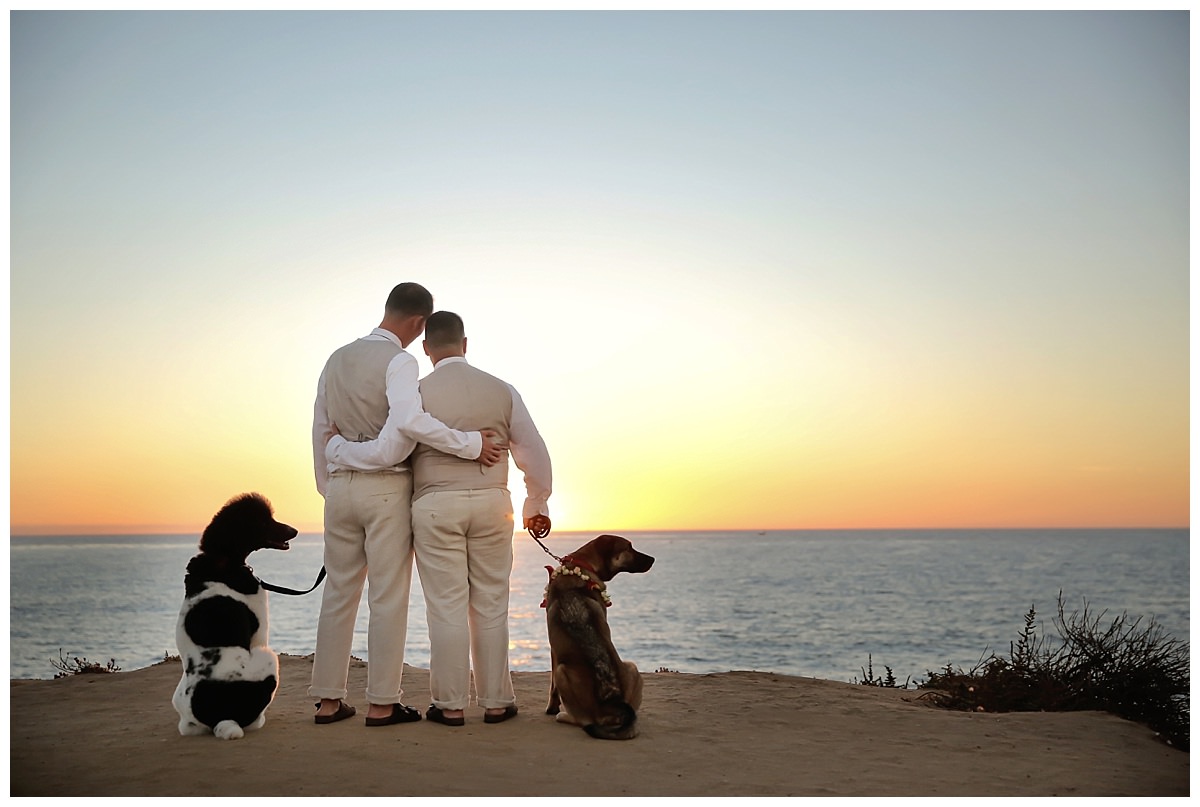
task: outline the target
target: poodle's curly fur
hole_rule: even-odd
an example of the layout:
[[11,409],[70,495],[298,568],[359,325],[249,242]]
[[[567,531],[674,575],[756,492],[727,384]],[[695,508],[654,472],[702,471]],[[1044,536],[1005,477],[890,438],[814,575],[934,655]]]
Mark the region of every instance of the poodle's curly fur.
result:
[[233,498],[216,514],[201,536],[198,553],[188,564],[184,578],[185,596],[177,623],[176,638],[184,670],[172,702],[180,716],[179,731],[184,735],[210,733],[227,740],[242,737],[245,730],[260,728],[278,685],[278,659],[269,647],[267,594],[245,561],[251,552],[266,548],[286,550],[297,530],[275,520],[270,502],[254,492]]

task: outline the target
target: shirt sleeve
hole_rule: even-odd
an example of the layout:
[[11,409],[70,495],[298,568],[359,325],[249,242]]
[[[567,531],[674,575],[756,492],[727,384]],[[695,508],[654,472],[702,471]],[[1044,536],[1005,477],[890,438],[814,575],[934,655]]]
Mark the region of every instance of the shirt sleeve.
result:
[[549,516],[548,499],[552,492],[552,467],[548,450],[519,393],[509,384],[513,402],[509,440],[510,452],[515,465],[523,472],[527,496],[522,511],[523,518],[530,518],[536,515]]
[[412,356],[402,350],[388,366],[387,377],[388,417],[378,437],[373,441],[351,442],[336,434],[325,448],[325,458],[337,467],[353,470],[376,471],[393,467],[408,458],[418,442],[469,461],[477,459],[482,451],[482,435],[478,432],[464,432],[450,428],[423,410],[418,385],[418,364]]
[[324,497],[328,480],[328,464],[325,453],[325,446],[324,435],[328,432],[330,424],[327,408],[325,386],[325,373],[324,368],[319,379],[315,402],[312,433],[314,469],[317,490]]

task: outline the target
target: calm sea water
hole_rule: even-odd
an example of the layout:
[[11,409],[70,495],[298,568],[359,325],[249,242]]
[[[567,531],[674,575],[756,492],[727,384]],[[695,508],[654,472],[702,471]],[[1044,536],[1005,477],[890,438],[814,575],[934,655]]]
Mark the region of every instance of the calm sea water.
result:
[[[608,585],[614,603],[608,614],[618,651],[648,672],[661,668],[696,673],[755,669],[848,682],[861,677],[871,655],[877,676],[890,666],[901,683],[949,663],[969,668],[989,648],[1003,655],[1020,632],[1025,612],[1033,605],[1050,635],[1060,589],[1070,612],[1087,601],[1092,611],[1154,618],[1172,637],[1189,638],[1189,530],[841,531],[678,533],[624,533],[637,547],[658,559],[648,574],[619,576]],[[12,538],[10,546],[10,677],[52,679],[59,654],[106,663],[112,657],[123,670],[150,666],[172,653],[185,564],[195,551],[196,536]],[[511,615],[512,658],[514,670],[548,671],[549,657],[541,598],[551,560],[524,532],[516,536]],[[271,595],[271,642],[275,651],[302,656],[313,652],[320,591],[301,597]],[[301,535],[287,552],[259,551],[250,558],[260,578],[291,588],[308,589],[321,565],[320,535]],[[423,597],[415,573],[406,661],[417,667],[429,666]],[[594,537],[595,533],[562,533],[546,542],[560,556]],[[367,660],[365,599],[356,630],[354,655]]]

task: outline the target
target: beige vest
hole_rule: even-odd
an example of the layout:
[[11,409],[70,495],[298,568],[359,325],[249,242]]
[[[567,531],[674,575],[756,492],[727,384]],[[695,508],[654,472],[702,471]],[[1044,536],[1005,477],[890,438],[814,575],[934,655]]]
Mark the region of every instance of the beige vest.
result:
[[339,349],[332,354],[325,368],[326,404],[329,418],[347,440],[360,442],[376,439],[388,417],[389,407],[386,391],[386,374],[389,364],[403,349],[386,339],[360,339]]
[[[491,429],[497,432],[501,442],[507,445],[512,413],[512,396],[506,382],[462,362],[453,362],[441,366],[419,383],[424,410],[450,427],[466,431]],[[474,461],[461,459],[420,444],[412,454],[414,481],[413,501],[430,492],[440,490],[506,489],[508,480],[508,458],[489,468]]]

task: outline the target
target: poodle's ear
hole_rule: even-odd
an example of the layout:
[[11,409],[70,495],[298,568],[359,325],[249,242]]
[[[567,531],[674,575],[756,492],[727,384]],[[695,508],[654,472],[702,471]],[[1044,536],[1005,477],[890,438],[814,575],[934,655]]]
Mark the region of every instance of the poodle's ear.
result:
[[216,553],[222,551],[227,543],[228,529],[222,529],[225,520],[221,515],[226,511],[222,508],[212,519],[202,532],[199,544],[199,551],[207,553]]

